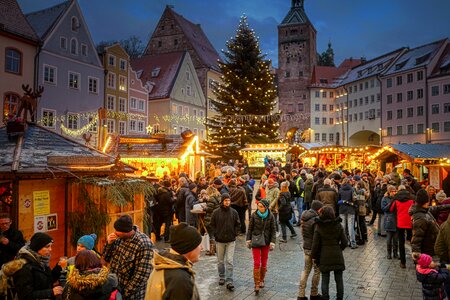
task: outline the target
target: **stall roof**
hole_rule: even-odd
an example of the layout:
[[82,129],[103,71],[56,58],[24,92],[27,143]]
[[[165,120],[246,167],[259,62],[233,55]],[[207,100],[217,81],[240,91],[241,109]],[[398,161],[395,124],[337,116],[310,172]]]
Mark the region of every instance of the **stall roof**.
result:
[[448,158],[450,157],[450,146],[443,145],[439,144],[391,144],[390,146],[396,150],[405,154],[409,156],[414,159],[426,159],[431,160],[435,159]]
[[14,174],[33,174],[45,173],[54,175],[57,174],[65,176],[71,176],[77,173],[95,173],[97,176],[99,173],[124,172],[131,172],[135,170],[131,167],[119,162],[113,157],[105,154],[95,149],[86,146],[36,124],[29,123],[23,136],[20,136],[10,139],[7,133],[6,126],[0,127],[0,170],[0,176],[11,176]]

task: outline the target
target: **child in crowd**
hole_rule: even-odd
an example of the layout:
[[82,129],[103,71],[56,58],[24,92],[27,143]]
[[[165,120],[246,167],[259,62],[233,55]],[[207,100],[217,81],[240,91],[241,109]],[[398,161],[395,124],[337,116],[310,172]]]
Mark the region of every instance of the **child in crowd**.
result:
[[442,299],[446,298],[444,287],[444,282],[446,282],[448,278],[449,273],[447,268],[445,264],[440,264],[432,261],[432,257],[426,254],[422,254],[414,252],[412,256],[417,263],[416,268],[416,273],[418,281],[422,283],[422,287],[423,299]]

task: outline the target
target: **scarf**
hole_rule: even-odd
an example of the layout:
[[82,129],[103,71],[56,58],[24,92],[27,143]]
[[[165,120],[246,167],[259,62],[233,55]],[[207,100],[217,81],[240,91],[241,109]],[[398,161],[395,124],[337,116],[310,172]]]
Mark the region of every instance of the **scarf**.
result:
[[26,246],[26,250],[31,254],[44,269],[47,267],[49,267],[50,260],[50,256],[43,256],[29,248],[29,246]]
[[257,209],[256,211],[259,217],[262,217],[260,218],[265,219],[268,215],[269,214],[269,210],[267,208],[265,212],[266,213],[262,213]]

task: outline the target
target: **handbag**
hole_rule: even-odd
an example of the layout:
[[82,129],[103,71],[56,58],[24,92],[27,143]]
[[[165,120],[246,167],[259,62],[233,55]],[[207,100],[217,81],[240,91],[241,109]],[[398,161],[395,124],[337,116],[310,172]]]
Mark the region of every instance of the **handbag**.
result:
[[258,248],[266,246],[266,243],[264,234],[266,222],[263,219],[264,225],[261,234],[255,235],[257,234],[252,234],[251,244],[252,248]]

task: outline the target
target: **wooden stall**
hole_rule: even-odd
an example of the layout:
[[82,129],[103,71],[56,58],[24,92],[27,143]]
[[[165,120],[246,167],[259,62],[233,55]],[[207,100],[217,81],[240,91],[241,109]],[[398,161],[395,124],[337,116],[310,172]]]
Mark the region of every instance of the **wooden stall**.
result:
[[239,151],[245,160],[246,158],[249,168],[249,172],[253,175],[258,175],[263,173],[264,166],[264,160],[266,156],[275,161],[280,161],[284,165],[286,162],[286,152],[290,144],[284,143],[274,143],[272,144],[247,144],[245,148],[244,148]]

